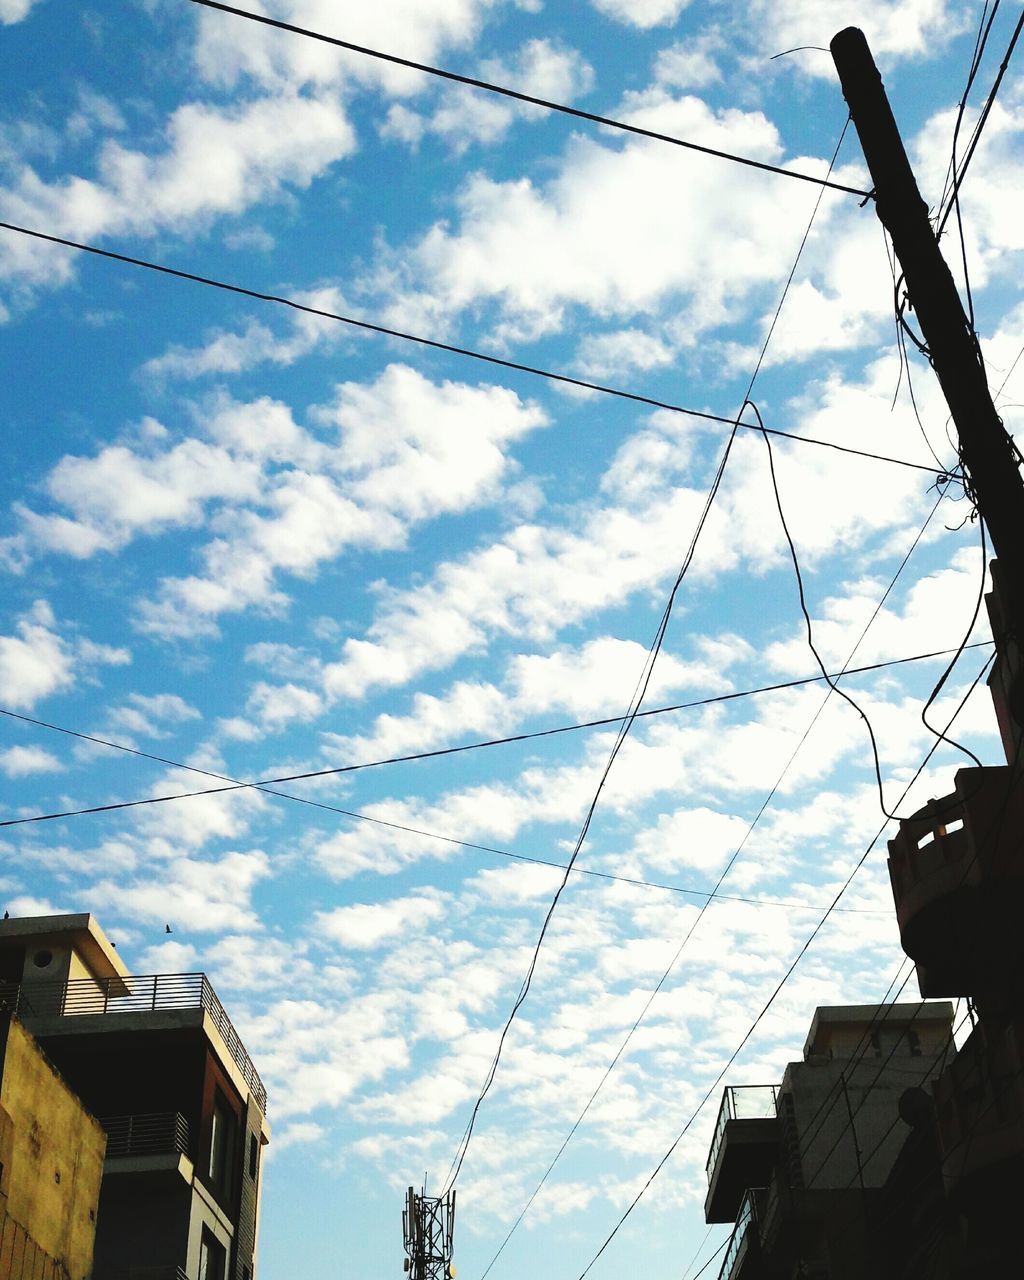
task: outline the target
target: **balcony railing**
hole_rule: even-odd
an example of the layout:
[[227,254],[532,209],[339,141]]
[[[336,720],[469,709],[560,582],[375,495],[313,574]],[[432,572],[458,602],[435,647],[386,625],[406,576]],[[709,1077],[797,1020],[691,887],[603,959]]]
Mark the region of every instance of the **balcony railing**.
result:
[[190,1280],[183,1267],[172,1264],[152,1266],[137,1266],[97,1267],[93,1273],[92,1280]]
[[189,1127],[186,1118],[179,1112],[134,1114],[112,1117],[100,1117],[100,1123],[107,1134],[106,1157],[118,1157],[189,1152]]
[[763,1189],[748,1189],[745,1193],[719,1274],[718,1280],[730,1280],[740,1261],[742,1256],[753,1247],[753,1234],[758,1231],[757,1197],[764,1194]]
[[112,976],[104,979],[34,980],[23,983],[0,982],[0,1008],[8,1008],[23,1017],[137,1014],[149,1012],[201,1008],[208,1013],[262,1111],[266,1111],[266,1090],[239,1036],[206,975],[202,973]]
[[722,1101],[706,1165],[706,1172],[710,1183],[711,1178],[729,1121],[739,1119],[760,1119],[771,1118],[776,1115],[778,1086],[774,1085],[750,1086],[729,1086],[724,1089]]

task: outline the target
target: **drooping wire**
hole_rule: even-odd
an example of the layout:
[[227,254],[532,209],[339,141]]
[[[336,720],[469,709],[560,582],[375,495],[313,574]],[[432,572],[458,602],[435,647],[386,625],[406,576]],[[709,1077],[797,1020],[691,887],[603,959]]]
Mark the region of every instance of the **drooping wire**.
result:
[[762,171],[789,177],[867,199],[873,193],[824,179],[700,144],[538,97],[484,80],[463,75],[377,50],[248,10],[214,0],[191,0],[196,4],[288,33],[295,34],[351,52],[463,85],[499,95],[537,107],[638,136],[663,142]]

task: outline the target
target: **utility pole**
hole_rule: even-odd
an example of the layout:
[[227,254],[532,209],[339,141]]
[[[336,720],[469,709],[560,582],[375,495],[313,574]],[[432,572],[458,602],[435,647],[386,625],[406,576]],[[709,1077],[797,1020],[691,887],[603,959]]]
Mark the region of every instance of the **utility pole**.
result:
[[440,1197],[428,1197],[424,1188],[419,1194],[410,1186],[407,1192],[403,1216],[403,1233],[406,1256],[403,1262],[403,1269],[412,1280],[453,1280],[456,1274],[452,1259],[455,1206],[455,1189]]
[[1018,743],[1024,722],[1024,687],[1019,658],[1024,631],[1024,486],[1010,440],[997,413],[987,383],[980,349],[930,222],[877,69],[863,33],[852,26],[834,36],[830,49],[873,182],[877,215],[889,233],[904,276],[908,294],[959,437],[960,451],[979,512],[989,531],[1005,586],[1004,605],[1009,665],[1013,675],[1009,704]]

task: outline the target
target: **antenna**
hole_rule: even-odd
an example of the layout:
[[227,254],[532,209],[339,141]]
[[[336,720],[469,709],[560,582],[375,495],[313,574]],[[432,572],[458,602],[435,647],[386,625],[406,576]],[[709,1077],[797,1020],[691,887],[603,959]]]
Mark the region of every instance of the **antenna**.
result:
[[453,1236],[456,1194],[454,1188],[441,1197],[427,1197],[426,1192],[427,1179],[425,1174],[422,1191],[417,1193],[411,1185],[407,1191],[402,1215],[405,1256],[402,1270],[413,1280],[454,1280],[456,1269],[452,1262]]

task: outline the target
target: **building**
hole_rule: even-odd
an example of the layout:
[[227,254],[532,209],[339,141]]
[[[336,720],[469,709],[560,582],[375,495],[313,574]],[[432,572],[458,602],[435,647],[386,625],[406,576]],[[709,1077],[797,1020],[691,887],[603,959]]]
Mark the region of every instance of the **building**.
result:
[[106,1142],[104,1131],[57,1072],[31,1036],[9,1010],[0,1010],[0,1278],[17,1280],[87,1280],[92,1274],[94,1241]]
[[107,1141],[96,1230],[93,1280],[253,1280],[256,1264],[262,1149],[269,1139],[265,1090],[251,1059],[205,974],[132,975],[90,914],[11,919],[0,922],[0,997],[19,1017],[106,1133]]
[[704,1211],[707,1222],[736,1224],[721,1272],[723,1280],[749,1280],[798,1274],[841,1280],[867,1280],[886,1273],[877,1256],[877,1220],[884,1203],[884,1191],[911,1129],[901,1115],[901,1100],[909,1088],[937,1077],[952,1051],[953,1006],[947,1002],[823,1008],[815,1012],[800,1061],[789,1063],[780,1083],[725,1088],[707,1163],[709,1187]]

